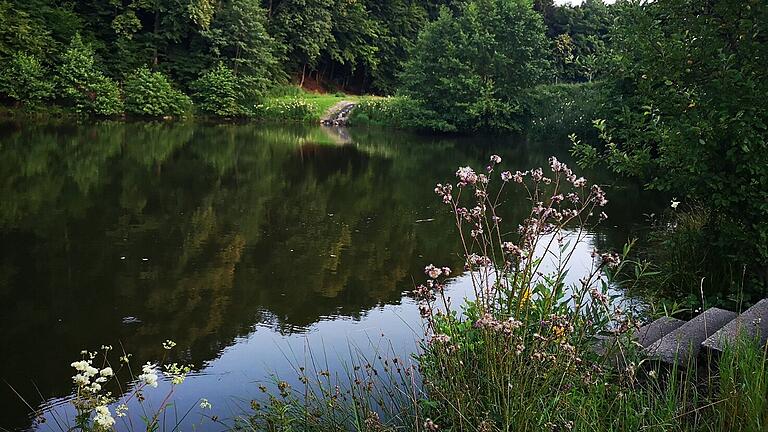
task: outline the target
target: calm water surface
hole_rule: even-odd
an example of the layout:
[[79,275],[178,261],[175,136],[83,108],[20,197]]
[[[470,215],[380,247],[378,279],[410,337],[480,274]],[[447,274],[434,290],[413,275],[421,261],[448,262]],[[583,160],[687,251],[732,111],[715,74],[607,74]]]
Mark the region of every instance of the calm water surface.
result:
[[[185,409],[204,396],[214,404],[212,414],[231,418],[259,394],[258,385],[272,374],[291,377],[292,364],[303,361],[308,347],[324,356],[332,370],[349,356],[350,344],[368,353],[380,347],[409,353],[418,334],[418,313],[407,293],[423,277],[423,265],[433,262],[460,270],[459,247],[449,216],[432,191],[435,182],[450,180],[458,165],[482,166],[490,154],[500,153],[508,170],[545,166],[549,154],[568,160],[565,142],[531,142],[518,138],[439,138],[376,130],[337,131],[306,126],[224,125],[103,122],[83,124],[0,123],[0,381],[1,429],[58,429],[49,414],[47,423],[36,426],[17,392],[36,408],[57,407],[60,416],[71,415],[63,405],[71,390],[71,364],[83,349],[123,345],[138,364],[163,357],[162,341],[177,341],[172,360],[194,363],[196,372],[177,392],[178,407]],[[636,186],[608,187],[610,219],[581,248],[580,261],[587,262],[591,248],[618,248],[631,236],[654,206]],[[528,211],[526,202],[506,202],[508,218],[516,218]],[[460,298],[470,290],[461,275],[450,286],[453,297]],[[604,185],[613,180],[599,173],[586,173]]]

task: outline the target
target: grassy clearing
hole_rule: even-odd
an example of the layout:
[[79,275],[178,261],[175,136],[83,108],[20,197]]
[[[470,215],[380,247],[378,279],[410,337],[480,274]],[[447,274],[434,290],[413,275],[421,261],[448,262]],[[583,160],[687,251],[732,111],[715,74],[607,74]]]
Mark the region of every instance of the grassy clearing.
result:
[[261,104],[255,109],[257,117],[267,120],[282,121],[295,121],[318,122],[332,106],[342,101],[359,101],[362,97],[340,93],[317,93],[309,92],[295,86],[282,86],[272,90]]

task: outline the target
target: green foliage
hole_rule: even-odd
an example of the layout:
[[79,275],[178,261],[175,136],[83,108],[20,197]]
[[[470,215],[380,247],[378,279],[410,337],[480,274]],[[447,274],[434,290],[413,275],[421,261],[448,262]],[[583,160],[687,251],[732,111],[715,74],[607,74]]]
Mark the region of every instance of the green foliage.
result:
[[306,65],[315,66],[321,53],[325,47],[332,39],[331,31],[332,27],[332,20],[331,9],[335,5],[329,0],[282,0],[271,12],[272,18],[270,22],[272,34],[287,46],[289,58],[296,63],[292,66],[306,72]]
[[600,157],[616,172],[639,176],[653,188],[701,203],[708,210],[707,235],[712,260],[729,259],[746,266],[751,282],[766,284],[768,277],[768,203],[765,198],[768,182],[768,114],[763,96],[768,93],[768,45],[764,37],[768,30],[768,4],[762,1],[742,2],[731,0],[709,4],[696,1],[663,1],[642,4],[622,3],[615,35],[617,63],[612,73],[614,88],[611,104],[617,108],[602,122],[598,123],[603,141]]
[[248,89],[261,97],[269,84],[270,79],[278,83],[282,77],[276,56],[277,47],[276,42],[266,31],[266,12],[257,2],[245,0],[229,0],[218,4],[217,13],[209,29],[202,32],[203,36],[210,42],[212,54],[217,57],[228,59],[235,75],[243,74],[252,78]]
[[[519,129],[521,125],[518,117],[522,110],[521,92],[541,81],[547,69],[545,57],[546,42],[541,17],[532,10],[529,4],[523,1],[489,0],[477,0],[469,3],[457,17],[446,8],[442,10],[437,20],[427,26],[419,38],[403,77],[403,94],[419,102],[426,118],[440,119],[443,124],[437,129],[445,131],[469,131],[481,129],[504,131]],[[426,128],[435,128],[435,123],[431,122]]]
[[18,7],[14,2],[7,0],[0,0],[0,58],[9,58],[22,51],[35,56],[41,56],[49,51],[52,43],[49,29],[45,27],[28,12]]
[[397,97],[368,99],[362,100],[352,112],[349,121],[349,125],[375,125],[406,129],[423,129],[443,131],[455,131],[453,127],[433,112],[424,110],[422,104],[408,97],[402,96]]
[[117,83],[100,72],[95,65],[94,53],[91,47],[83,42],[80,36],[76,35],[72,40],[68,48],[62,56],[62,61],[58,69],[58,78],[62,97],[72,105],[78,113],[91,114],[106,116],[115,115],[121,113],[123,109],[120,90]]
[[768,346],[758,344],[759,338],[752,338],[742,335],[737,340],[726,346],[718,364],[720,379],[719,398],[724,402],[715,406],[715,423],[718,431],[760,431],[768,429],[768,374],[766,370],[768,363]]
[[526,102],[528,122],[526,130],[532,137],[561,140],[571,134],[575,133],[581,136],[588,136],[594,132],[593,120],[604,117],[606,110],[608,88],[602,81],[592,83],[541,85],[530,90]]
[[265,103],[257,106],[254,114],[258,117],[264,119],[269,119],[281,121],[317,121],[318,117],[317,113],[318,109],[315,104],[306,100],[298,98],[289,98],[287,99],[279,99],[269,100]]
[[143,66],[135,71],[126,79],[124,87],[125,95],[125,109],[127,113],[143,116],[158,117],[171,115],[180,116],[190,111],[192,103],[189,97],[173,87],[167,77],[160,72],[154,72]]
[[555,81],[576,82],[591,81],[602,76],[606,72],[611,61],[610,31],[613,25],[615,6],[605,4],[604,0],[587,0],[577,6],[565,5],[556,6],[552,1],[537,1],[536,7],[543,15],[547,28],[547,33],[550,39],[551,55],[555,69]]
[[195,81],[190,85],[194,92],[193,95],[199,109],[206,114],[224,117],[234,117],[246,114],[246,109],[241,105],[240,100],[241,94],[238,80],[231,69],[220,63],[216,67],[202,74],[199,79]]
[[0,93],[5,95],[23,105],[34,106],[53,95],[53,84],[39,60],[33,56],[20,52],[15,54],[8,65],[6,65],[0,73]]

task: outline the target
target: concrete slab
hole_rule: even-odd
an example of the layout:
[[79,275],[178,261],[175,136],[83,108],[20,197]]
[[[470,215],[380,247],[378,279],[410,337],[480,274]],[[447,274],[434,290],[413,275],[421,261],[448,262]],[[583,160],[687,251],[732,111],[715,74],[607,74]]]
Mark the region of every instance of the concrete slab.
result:
[[685,321],[670,317],[661,317],[652,322],[641,327],[635,332],[634,338],[643,348],[647,348],[655,342],[685,324]]
[[687,367],[691,360],[697,357],[703,342],[736,317],[736,313],[717,308],[711,308],[682,325],[675,330],[653,343],[646,350],[648,356],[671,364],[677,362],[680,367]]
[[708,349],[721,352],[726,344],[735,342],[741,333],[748,337],[757,338],[762,346],[768,341],[768,299],[763,299],[727,324],[703,342],[702,346]]

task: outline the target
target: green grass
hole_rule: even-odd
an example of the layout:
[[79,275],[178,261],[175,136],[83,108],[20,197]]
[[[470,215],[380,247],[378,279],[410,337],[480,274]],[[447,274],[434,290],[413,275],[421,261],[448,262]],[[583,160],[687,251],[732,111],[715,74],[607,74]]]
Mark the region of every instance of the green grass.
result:
[[[264,119],[280,121],[281,120],[317,122],[323,117],[328,110],[336,104],[342,101],[360,101],[362,97],[353,95],[346,95],[342,93],[319,93],[309,92],[294,86],[281,86],[271,91],[264,100],[263,106],[267,108],[262,116]],[[296,102],[300,102],[303,107],[296,109],[292,109],[288,107],[296,106]]]

